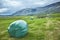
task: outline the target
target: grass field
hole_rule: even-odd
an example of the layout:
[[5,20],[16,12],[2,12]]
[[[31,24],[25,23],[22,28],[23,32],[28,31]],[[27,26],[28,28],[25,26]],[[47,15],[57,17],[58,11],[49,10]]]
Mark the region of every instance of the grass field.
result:
[[[3,17],[5,18],[0,17],[0,40],[60,40],[60,17],[51,18],[45,17],[47,18],[38,18],[35,16],[34,15],[33,18],[33,20],[30,19],[30,17],[32,17],[32,16],[16,16],[18,17]],[[28,30],[29,28],[28,33],[25,37],[21,38],[13,38],[9,36],[7,29],[10,23],[11,23],[16,20],[25,20],[28,24]]]

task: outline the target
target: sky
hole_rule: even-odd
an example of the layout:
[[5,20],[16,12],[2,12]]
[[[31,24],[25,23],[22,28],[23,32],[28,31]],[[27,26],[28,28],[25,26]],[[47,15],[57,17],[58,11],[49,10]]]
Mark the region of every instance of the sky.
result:
[[[60,0],[0,0],[0,14],[3,14],[3,13],[5,14],[7,12],[7,14],[11,14],[14,13],[16,11],[20,10],[20,9],[24,9],[24,8],[31,8],[32,7],[34,8],[34,7],[43,7],[47,5],[52,4],[52,3],[59,2]],[[11,13],[11,12],[13,12]],[[4,12],[5,12],[5,13]],[[8,13],[9,12],[9,13]]]

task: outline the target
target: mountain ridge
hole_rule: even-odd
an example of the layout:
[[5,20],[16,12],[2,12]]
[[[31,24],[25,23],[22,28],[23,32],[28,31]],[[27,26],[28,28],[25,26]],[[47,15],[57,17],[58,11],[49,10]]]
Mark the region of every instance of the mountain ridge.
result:
[[[16,12],[11,15],[10,16],[20,16],[20,15],[35,15],[35,14],[43,14],[46,13],[47,15],[48,13],[56,13],[56,12],[59,12],[60,13],[60,2],[55,3],[48,5],[44,7],[26,8],[26,9],[23,9]],[[9,16],[9,15],[8,16]]]

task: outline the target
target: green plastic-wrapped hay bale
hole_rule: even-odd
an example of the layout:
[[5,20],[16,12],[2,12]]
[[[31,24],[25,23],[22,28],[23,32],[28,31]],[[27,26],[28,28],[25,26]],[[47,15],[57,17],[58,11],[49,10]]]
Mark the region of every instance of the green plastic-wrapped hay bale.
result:
[[9,25],[8,30],[9,35],[13,37],[23,37],[27,34],[28,30],[28,24],[23,20],[18,20],[14,22]]

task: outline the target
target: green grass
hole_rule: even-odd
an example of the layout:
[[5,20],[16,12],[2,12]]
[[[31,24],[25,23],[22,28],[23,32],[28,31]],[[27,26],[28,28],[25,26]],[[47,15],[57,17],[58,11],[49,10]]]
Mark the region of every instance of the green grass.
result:
[[[38,18],[35,16],[32,17],[34,17],[32,21],[30,18],[32,16],[16,16],[14,17],[7,17],[1,18],[0,16],[0,40],[60,40],[59,36],[60,38],[60,17],[54,18]],[[13,38],[9,36],[8,31],[6,31],[10,23],[12,23],[12,22],[17,20],[25,20],[28,24],[28,33],[25,37],[21,38]]]

